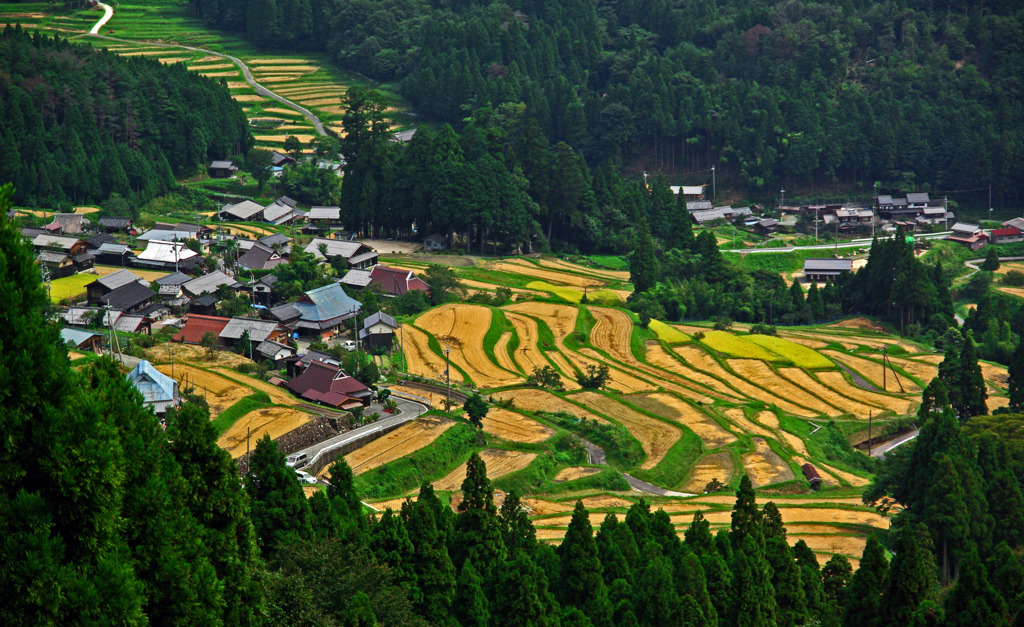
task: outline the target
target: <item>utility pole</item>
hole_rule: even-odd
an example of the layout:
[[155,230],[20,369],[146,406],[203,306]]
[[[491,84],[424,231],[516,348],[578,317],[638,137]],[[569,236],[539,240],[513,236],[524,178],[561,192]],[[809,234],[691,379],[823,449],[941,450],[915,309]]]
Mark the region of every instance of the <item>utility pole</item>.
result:
[[872,410],[869,410],[869,427],[868,450],[868,456],[871,457],[872,431],[872,424],[873,414]]
[[715,166],[712,166],[711,169],[713,177],[713,202],[717,202],[716,174],[715,171]]
[[886,361],[886,350],[884,344],[882,349],[883,363],[883,391],[887,391],[886,369],[885,365]]
[[989,217],[990,221],[992,218],[992,213],[993,209],[992,204],[992,185],[993,184],[989,183]]
[[446,361],[446,371],[445,369],[447,390],[446,395],[446,411],[450,411],[451,403],[451,398],[450,391],[451,393],[450,378],[450,363],[449,354],[451,350],[446,343],[444,352]]
[[784,198],[785,190],[783,187],[781,190],[780,188],[781,199],[779,205],[779,212],[781,218],[782,212],[782,208],[784,205]]

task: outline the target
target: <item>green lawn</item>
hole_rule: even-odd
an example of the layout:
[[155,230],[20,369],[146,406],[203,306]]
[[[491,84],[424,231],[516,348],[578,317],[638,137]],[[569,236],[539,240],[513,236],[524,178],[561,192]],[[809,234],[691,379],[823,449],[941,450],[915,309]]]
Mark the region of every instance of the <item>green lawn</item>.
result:
[[51,302],[58,303],[69,298],[74,298],[85,294],[86,290],[86,286],[99,278],[93,274],[77,274],[51,281],[50,288],[50,294]]

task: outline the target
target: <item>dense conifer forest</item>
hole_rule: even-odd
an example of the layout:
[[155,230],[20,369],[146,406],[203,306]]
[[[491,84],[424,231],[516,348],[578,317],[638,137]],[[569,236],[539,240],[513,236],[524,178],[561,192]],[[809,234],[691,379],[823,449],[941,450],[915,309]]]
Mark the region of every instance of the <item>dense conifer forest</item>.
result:
[[687,2],[615,0],[558,2],[458,0],[191,0],[194,11],[213,26],[245,33],[259,47],[326,51],[340,66],[398,85],[420,114],[459,126],[475,108],[521,103],[552,144],[563,141],[593,166],[610,159],[671,173],[704,173],[716,165],[720,178],[755,195],[770,196],[784,185],[861,184],[866,195],[875,180],[887,186],[928,186],[933,190],[980,190],[992,184],[1001,203],[1020,198],[1024,188],[1024,113],[1022,7],[1012,0],[948,3],[913,0],[876,2],[865,0],[706,0]]
[[244,115],[222,84],[190,72],[181,64],[166,66],[141,56],[129,58],[65,40],[29,33],[18,27],[7,27],[0,35],[0,170],[18,188],[17,204],[51,207],[102,202],[117,193],[136,207],[174,187],[176,178],[194,173],[201,164],[249,149],[253,143]]

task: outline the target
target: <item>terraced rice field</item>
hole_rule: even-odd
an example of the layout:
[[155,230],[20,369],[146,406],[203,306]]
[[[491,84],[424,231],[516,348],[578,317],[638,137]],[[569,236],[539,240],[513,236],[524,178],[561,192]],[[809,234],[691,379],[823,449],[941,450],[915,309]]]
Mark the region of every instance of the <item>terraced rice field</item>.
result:
[[587,391],[575,393],[570,398],[605,415],[626,427],[641,444],[648,457],[641,467],[645,469],[653,468],[660,462],[671,447],[681,436],[680,430],[674,426],[641,413],[605,395],[596,392]]
[[794,479],[795,475],[789,465],[770,448],[766,440],[759,438],[754,438],[755,451],[742,456],[744,468],[755,488]]
[[826,385],[848,397],[866,404],[873,404],[900,414],[908,414],[918,403],[914,400],[867,391],[849,383],[840,371],[824,371],[817,374],[818,378]]
[[[519,341],[519,345],[514,352],[514,359],[523,372],[530,374],[536,369],[542,368],[550,365],[539,348],[539,334],[536,321],[528,316],[507,312],[506,317],[514,328]],[[563,377],[563,384],[571,383],[575,385],[574,381]]]
[[483,431],[500,438],[517,442],[532,443],[542,442],[554,435],[555,431],[534,420],[523,415],[500,407],[491,407],[482,422]]
[[[480,453],[480,458],[485,462],[488,477],[493,480],[497,478],[525,468],[536,457],[535,453],[494,449],[486,449]],[[461,490],[461,486],[466,476],[466,464],[464,463],[444,477],[436,481],[432,484],[435,490],[444,491],[454,491]]]
[[312,417],[308,413],[292,408],[270,407],[252,411],[238,419],[218,440],[218,446],[228,451],[232,458],[238,458],[246,453],[247,447],[255,447],[255,442],[268,433],[273,440],[310,421]]
[[[404,325],[404,349],[407,365],[407,371],[411,374],[442,381],[445,377],[446,364],[444,359],[430,349],[427,335],[418,329],[410,325]],[[458,370],[451,368],[449,374],[453,382],[460,383],[464,380]]]
[[599,279],[581,276],[553,270],[544,269],[528,261],[520,259],[513,259],[505,261],[492,262],[487,265],[491,269],[517,275],[531,276],[556,285],[566,285],[580,288],[587,287],[601,287],[607,282]]
[[[725,362],[739,376],[750,382],[811,410],[826,415],[837,415],[842,413],[819,397],[809,393],[805,389],[782,378],[768,364],[756,360],[744,359],[730,359]],[[802,370],[792,368],[779,370],[795,370],[803,374]]]
[[601,468],[591,467],[569,467],[561,470],[554,476],[553,481],[557,483],[562,482],[575,480],[601,472]]
[[516,366],[509,355],[508,344],[512,337],[512,332],[505,332],[494,345],[494,354],[499,366],[510,371],[516,371]]
[[551,268],[560,271],[589,275],[611,281],[629,282],[630,277],[629,271],[609,270],[593,268],[583,266],[559,259],[541,259],[537,261],[541,266]]
[[516,384],[524,379],[516,372],[510,372],[499,367],[490,360],[483,349],[483,341],[492,320],[491,310],[482,306],[449,304],[426,312],[417,319],[417,326],[434,336],[441,344],[451,351],[449,357],[450,361],[462,368],[477,385],[488,388]]
[[530,388],[507,390],[494,393],[493,397],[504,400],[512,399],[516,407],[533,412],[541,411],[555,413],[564,412],[585,420],[590,420],[600,422],[607,422],[604,418],[598,415],[545,390]]
[[712,480],[717,480],[721,483],[727,485],[735,472],[732,456],[727,452],[722,451],[710,454],[702,458],[694,465],[693,469],[682,490],[686,492],[701,493]]
[[[253,390],[224,377],[201,369],[178,362],[173,369],[173,378],[179,382],[183,388],[191,387],[195,389],[195,393],[204,396],[210,408],[210,414],[213,419],[236,402],[253,393]],[[172,375],[172,364],[160,364],[155,367],[161,372],[170,376]]]
[[669,419],[688,428],[697,435],[708,449],[714,449],[736,442],[736,437],[711,418],[698,410],[693,406],[672,395],[660,393],[632,395],[625,398],[630,403],[653,414]]
[[[431,444],[450,427],[456,423],[451,420],[434,416],[428,416],[412,421],[344,456],[345,461],[349,464],[354,474],[358,475],[410,454]],[[329,465],[318,475],[322,478],[329,474]]]

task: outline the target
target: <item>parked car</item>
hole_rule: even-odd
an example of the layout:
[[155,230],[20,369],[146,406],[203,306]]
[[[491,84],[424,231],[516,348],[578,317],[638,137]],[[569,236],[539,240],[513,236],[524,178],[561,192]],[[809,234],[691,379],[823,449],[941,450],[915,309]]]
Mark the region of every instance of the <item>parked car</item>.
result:
[[350,352],[356,350],[356,343],[352,340],[347,340],[341,343],[341,347],[345,350]]
[[300,470],[295,470],[297,479],[300,483],[309,484],[317,484],[317,479],[308,473]]
[[290,468],[300,468],[304,466],[308,463],[309,459],[307,453],[297,453],[288,456],[286,459],[286,466]]

